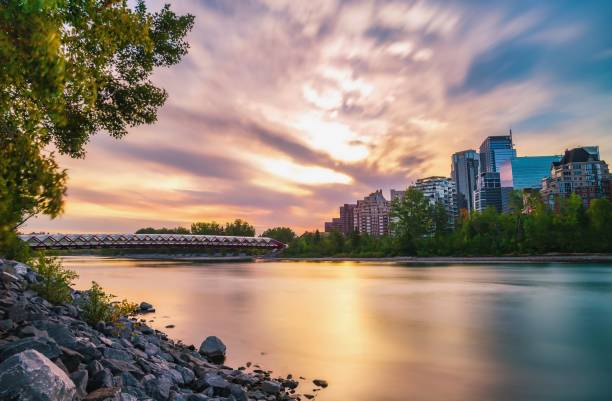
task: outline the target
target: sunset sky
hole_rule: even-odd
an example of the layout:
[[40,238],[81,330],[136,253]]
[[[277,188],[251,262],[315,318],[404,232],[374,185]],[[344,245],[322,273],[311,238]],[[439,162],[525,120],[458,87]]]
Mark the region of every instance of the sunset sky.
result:
[[[478,147],[486,135],[503,135],[512,127],[518,155],[558,154],[568,147],[598,144],[603,158],[612,161],[612,1],[487,1],[229,0],[173,1],[173,10],[196,15],[195,28],[189,35],[190,53],[178,66],[156,72],[153,80],[168,91],[169,97],[155,125],[134,128],[126,138],[117,141],[101,133],[90,142],[85,160],[59,159],[70,175],[65,214],[54,221],[40,216],[22,231],[79,232],[132,232],[139,227],[188,225],[192,221],[247,219],[260,233],[267,227],[285,225],[298,231],[317,228],[337,214],[339,204],[352,202],[377,189],[402,189],[424,175],[450,175],[450,155],[456,151]],[[162,3],[150,2],[154,10]]]

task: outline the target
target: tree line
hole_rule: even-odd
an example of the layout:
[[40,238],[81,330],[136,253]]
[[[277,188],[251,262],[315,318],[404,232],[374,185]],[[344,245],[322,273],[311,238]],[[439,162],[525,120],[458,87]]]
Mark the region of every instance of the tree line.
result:
[[207,222],[196,222],[192,223],[190,228],[183,227],[181,226],[173,228],[158,228],[148,227],[139,229],[134,233],[139,234],[181,234],[204,235],[216,235],[239,236],[244,236],[251,237],[255,236],[255,228],[247,222],[241,219],[236,219],[232,222],[228,222],[223,225],[215,221]]
[[555,210],[544,204],[539,196],[533,195],[524,199],[520,192],[513,192],[510,196],[510,213],[499,213],[493,207],[482,212],[462,213],[453,226],[442,203],[431,204],[420,191],[410,187],[403,199],[393,200],[391,210],[391,235],[376,237],[355,232],[345,235],[337,231],[323,234],[318,231],[307,232],[291,241],[284,253],[286,256],[305,257],[337,256],[362,257],[407,256],[485,256],[560,253],[612,253],[612,205],[607,199],[594,199],[586,209],[580,197],[575,194],[559,201]]

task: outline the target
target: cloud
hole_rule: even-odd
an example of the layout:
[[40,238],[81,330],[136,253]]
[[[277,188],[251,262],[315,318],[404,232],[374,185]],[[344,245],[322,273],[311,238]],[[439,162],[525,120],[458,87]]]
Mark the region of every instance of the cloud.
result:
[[611,157],[609,106],[612,102],[612,41],[608,26],[612,9],[598,2],[561,0],[554,2],[464,0],[450,3],[437,0],[400,1],[338,0],[188,0],[172,3],[177,12],[196,14],[196,27],[189,37],[190,52],[180,65],[155,72],[154,81],[168,90],[170,96],[155,125],[134,128],[124,140],[117,141],[101,135],[92,140],[85,160],[60,159],[71,175],[65,216],[58,220],[36,219],[28,228],[49,231],[125,231],[144,226],[187,224],[193,220],[246,218],[261,231],[271,225],[289,225],[298,230],[321,228],[342,203],[352,202],[376,189],[404,188],[418,178],[430,175],[449,175],[449,155],[458,150],[477,147],[487,135],[504,133],[512,126],[519,154],[555,154],[576,143],[599,144],[604,157]]

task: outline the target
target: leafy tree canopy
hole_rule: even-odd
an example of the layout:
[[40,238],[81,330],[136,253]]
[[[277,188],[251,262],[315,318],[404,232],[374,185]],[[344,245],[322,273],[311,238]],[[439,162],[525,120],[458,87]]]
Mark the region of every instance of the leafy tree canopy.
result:
[[84,157],[85,145],[94,133],[105,132],[116,138],[124,137],[129,127],[155,122],[158,108],[166,101],[167,93],[149,80],[155,68],[177,64],[187,51],[188,45],[184,38],[193,25],[194,17],[190,15],[178,16],[167,5],[157,12],[149,12],[143,0],[131,8],[126,0],[31,0],[15,1],[1,0],[0,6],[0,134],[0,254],[8,254],[15,239],[14,229],[33,214],[42,213],[55,217],[61,212],[67,173],[59,168],[52,153],[46,151],[48,146],[72,157]]
[[288,244],[295,239],[296,235],[292,229],[288,227],[273,227],[275,228],[270,228],[266,230],[262,233],[262,236],[272,238],[283,243]]

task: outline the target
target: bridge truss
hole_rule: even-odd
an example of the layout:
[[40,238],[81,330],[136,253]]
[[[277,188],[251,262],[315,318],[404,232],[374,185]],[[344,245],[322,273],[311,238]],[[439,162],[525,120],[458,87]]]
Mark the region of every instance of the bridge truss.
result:
[[243,248],[278,250],[286,247],[285,243],[266,237],[252,237],[205,235],[155,234],[32,234],[30,235],[20,235],[20,239],[27,243],[32,249],[86,249],[107,248],[111,249],[124,248]]

